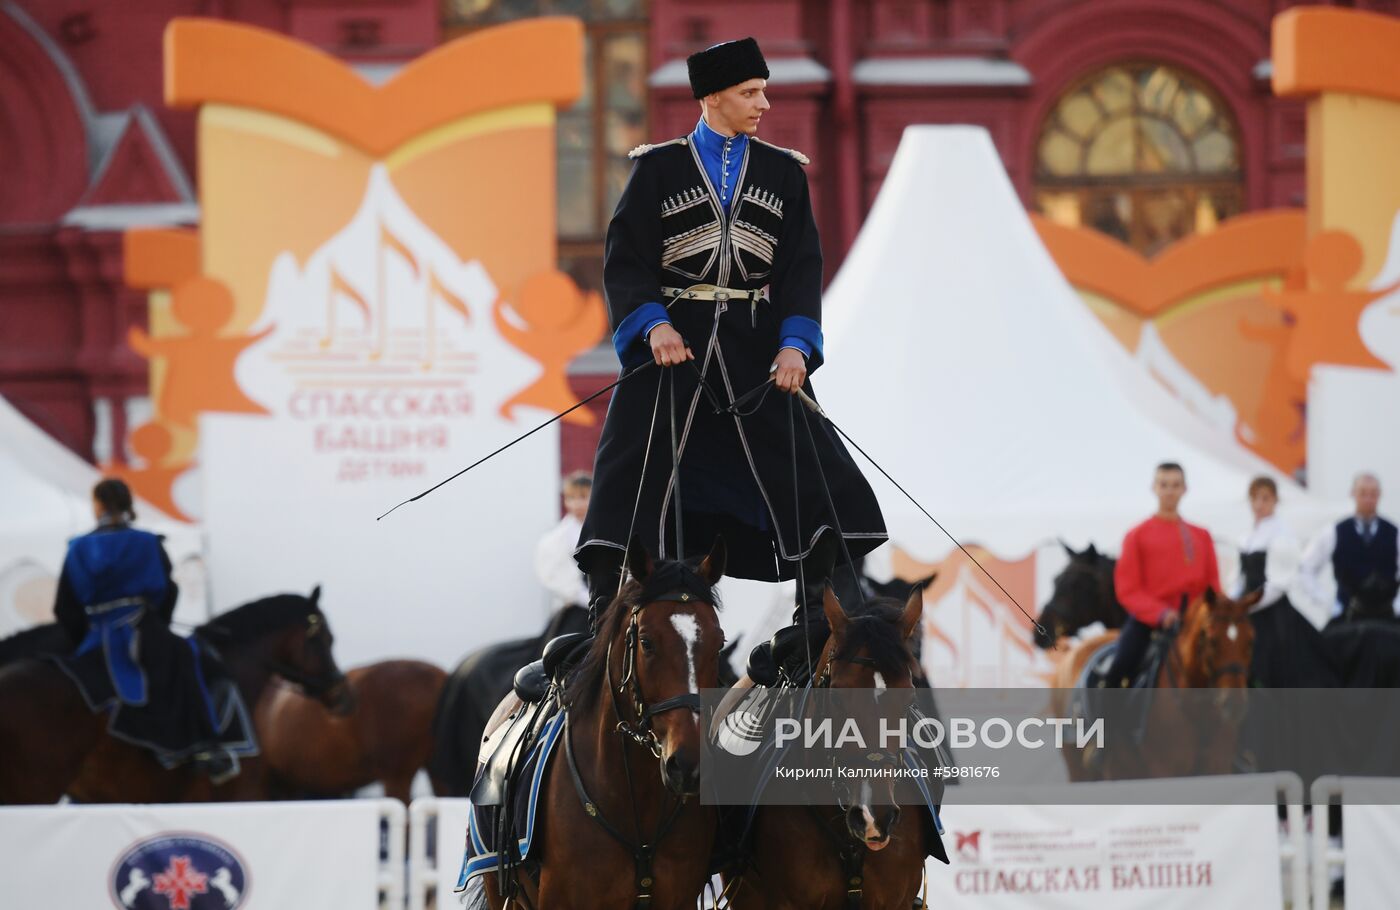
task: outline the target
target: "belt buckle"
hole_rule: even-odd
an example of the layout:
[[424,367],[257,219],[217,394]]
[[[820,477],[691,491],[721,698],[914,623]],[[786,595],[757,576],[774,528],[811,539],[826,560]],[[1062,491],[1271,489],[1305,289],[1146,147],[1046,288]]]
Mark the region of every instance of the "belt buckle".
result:
[[730,295],[727,290],[716,290],[714,293],[714,299],[718,302],[728,302]]

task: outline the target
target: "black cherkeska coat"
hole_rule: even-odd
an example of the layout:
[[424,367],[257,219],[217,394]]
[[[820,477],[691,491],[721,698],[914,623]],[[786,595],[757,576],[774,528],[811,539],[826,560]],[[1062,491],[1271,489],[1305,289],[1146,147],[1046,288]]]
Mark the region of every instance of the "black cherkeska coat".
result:
[[[653,554],[676,555],[670,415],[674,396],[676,432],[681,441],[679,489],[686,557],[706,553],[716,533],[728,543],[727,575],[769,581],[796,577],[796,566],[824,530],[839,528],[854,559],[886,540],[884,523],[874,494],[841,441],[825,422],[773,387],[744,405],[744,416],[720,413],[699,388],[700,375],[725,406],[764,383],[783,339],[798,337],[810,345],[809,373],[822,363],[820,327],[822,260],[801,154],[751,139],[740,166],[729,210],[726,214],[689,138],[634,150],[635,165],[608,230],[603,275],[615,342],[624,370],[649,361],[652,355],[642,333],[659,316],[666,316],[695,353],[695,367],[648,368],[618,387],[609,408],[597,453],[591,503],[576,555],[584,571],[599,571],[619,557],[632,531]],[[724,302],[668,298],[662,288],[687,288],[700,283],[738,290],[769,289],[765,298]],[[796,428],[796,497],[794,493],[790,419]],[[836,509],[834,515],[822,486],[823,473]]]

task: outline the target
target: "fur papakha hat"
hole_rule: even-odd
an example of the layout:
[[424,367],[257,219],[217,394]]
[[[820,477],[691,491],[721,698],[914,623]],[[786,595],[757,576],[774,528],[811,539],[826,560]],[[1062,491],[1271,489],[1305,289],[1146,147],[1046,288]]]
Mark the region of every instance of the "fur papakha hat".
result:
[[769,69],[756,40],[750,37],[718,44],[687,57],[688,74],[694,97],[698,99],[754,78],[769,79]]

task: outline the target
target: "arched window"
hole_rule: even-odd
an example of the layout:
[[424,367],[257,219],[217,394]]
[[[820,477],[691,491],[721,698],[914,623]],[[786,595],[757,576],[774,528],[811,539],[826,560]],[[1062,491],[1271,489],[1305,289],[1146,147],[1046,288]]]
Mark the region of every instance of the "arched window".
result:
[[1221,220],[1242,211],[1243,196],[1237,128],[1219,99],[1200,80],[1167,66],[1143,63],[1118,65],[1102,70],[1064,94],[1042,125],[1035,169],[1035,204],[1042,213],[1057,223],[1095,228],[1149,255],[1190,233],[1210,231]]

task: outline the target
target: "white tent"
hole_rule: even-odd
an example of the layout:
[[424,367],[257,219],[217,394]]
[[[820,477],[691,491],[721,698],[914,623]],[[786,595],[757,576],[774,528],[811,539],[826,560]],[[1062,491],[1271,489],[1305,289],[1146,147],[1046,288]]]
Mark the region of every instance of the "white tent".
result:
[[[0,637],[51,618],[52,599],[68,538],[92,529],[91,489],[101,477],[99,471],[45,433],[0,396],[0,534]],[[140,526],[167,535],[166,548],[176,567],[176,580],[182,587],[176,617],[191,624],[206,619],[200,529],[171,519],[147,504],[139,502]]]
[[[1182,513],[1226,539],[1240,539],[1250,522],[1245,496],[1249,478],[1266,473],[1278,481],[1286,515],[1300,532],[1310,533],[1323,515],[1302,489],[1191,412],[1136,364],[1081,303],[1035,234],[987,133],[982,128],[917,126],[907,129],[872,212],[825,299],[826,365],[815,376],[818,393],[830,417],[875,458],[961,540],[985,546],[1004,558],[1017,559],[1059,538],[1116,552],[1126,530],[1156,509],[1149,490],[1153,466],[1167,460],[1182,462],[1189,482]],[[894,543],[922,562],[938,562],[952,549],[950,541],[872,468],[868,468]]]

